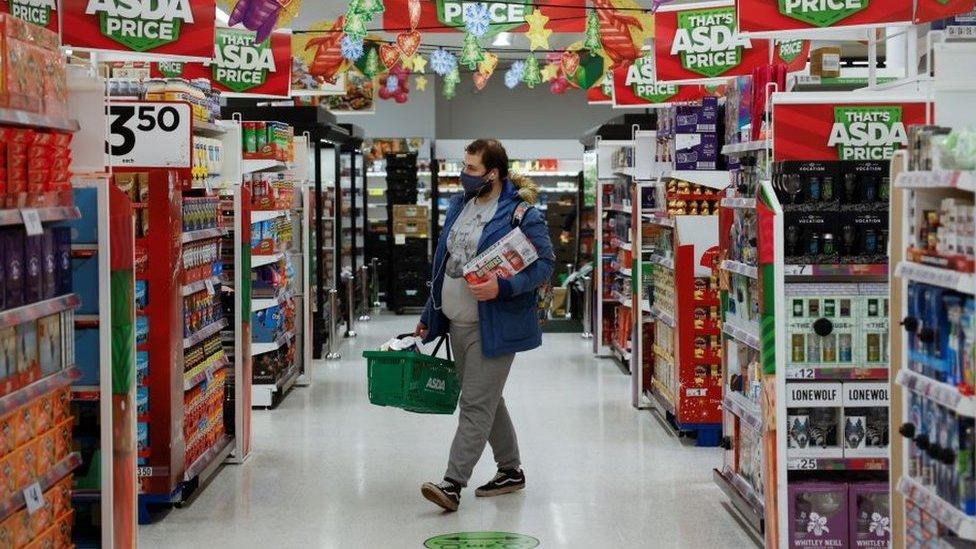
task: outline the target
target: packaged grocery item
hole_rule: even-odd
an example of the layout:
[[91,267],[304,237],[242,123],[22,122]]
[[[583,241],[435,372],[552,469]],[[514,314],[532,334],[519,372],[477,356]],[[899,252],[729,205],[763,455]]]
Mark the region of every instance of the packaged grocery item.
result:
[[789,548],[828,547],[842,548],[847,546],[849,541],[848,526],[848,489],[845,483],[798,482],[788,485],[789,531]]
[[854,483],[849,486],[849,502],[850,548],[886,548],[890,546],[891,540],[891,516],[889,498],[889,487],[887,483]]

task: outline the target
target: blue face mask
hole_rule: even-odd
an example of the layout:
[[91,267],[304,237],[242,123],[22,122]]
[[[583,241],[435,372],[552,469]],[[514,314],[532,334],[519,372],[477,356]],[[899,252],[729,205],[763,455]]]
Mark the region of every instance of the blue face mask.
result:
[[480,196],[486,189],[490,188],[491,180],[485,180],[480,176],[471,175],[463,172],[460,175],[460,182],[467,196]]

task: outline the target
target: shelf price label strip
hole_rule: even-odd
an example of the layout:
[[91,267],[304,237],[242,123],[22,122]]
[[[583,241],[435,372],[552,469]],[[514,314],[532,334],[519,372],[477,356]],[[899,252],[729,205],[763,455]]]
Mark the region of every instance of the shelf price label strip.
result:
[[960,538],[976,542],[976,517],[968,516],[910,477],[902,476],[898,484],[898,491],[933,516],[941,523],[955,531]]
[[953,410],[960,415],[968,417],[976,417],[976,396],[963,396],[957,388],[909,370],[901,369],[896,379],[898,384],[920,395],[935,401],[944,406]]

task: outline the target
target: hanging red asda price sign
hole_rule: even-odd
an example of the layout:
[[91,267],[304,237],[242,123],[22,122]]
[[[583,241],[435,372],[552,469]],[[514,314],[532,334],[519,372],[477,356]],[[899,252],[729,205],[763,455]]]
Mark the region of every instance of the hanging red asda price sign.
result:
[[59,31],[57,5],[57,0],[0,0],[0,13],[6,12],[17,18],[49,29],[55,32]]
[[210,59],[213,55],[213,46],[215,22],[215,0],[61,0],[63,22],[62,29],[62,44],[76,49],[126,51],[201,59]]
[[[490,23],[486,36],[490,36],[503,32],[528,30],[524,17],[531,14],[536,8],[551,19],[546,27],[556,32],[581,32],[585,30],[586,0],[541,0],[537,2],[530,0],[516,0],[494,1],[488,0],[480,3],[487,5]],[[419,29],[426,33],[465,32],[465,8],[479,3],[468,0],[423,0],[419,3],[420,7]],[[393,33],[411,29],[409,9],[409,0],[386,0],[383,18],[383,29]]]
[[681,85],[665,82],[657,82],[655,78],[653,57],[645,57],[638,59],[631,65],[614,69],[613,74],[613,104],[615,108],[639,108],[668,103],[697,100],[707,95],[706,87],[698,85]]
[[[874,25],[901,22],[910,22],[912,18],[913,0],[736,0],[739,17],[739,30],[744,33],[866,25]],[[930,0],[942,4],[950,0]]]
[[921,23],[933,21],[971,12],[976,10],[976,0],[918,0],[914,19],[915,23]]
[[911,125],[924,124],[926,120],[926,102],[901,101],[866,103],[783,103],[775,100],[773,108],[774,136],[774,161],[803,160],[889,160],[895,151],[906,146],[908,141],[907,130]]
[[291,71],[291,33],[287,31],[275,31],[263,42],[255,43],[256,33],[251,30],[216,28],[213,61],[209,63],[197,63],[161,62],[152,64],[152,77],[180,77],[189,79],[204,78],[210,80],[213,88],[226,92],[266,96],[290,97]]
[[[662,7],[655,16],[655,50],[657,66],[657,81],[662,82],[695,82],[708,79],[747,75],[751,74],[754,68],[767,65],[769,61],[769,41],[742,37],[737,32],[736,8],[731,1],[700,4]],[[776,53],[779,59],[788,64],[791,72],[805,67],[809,45],[801,41],[777,42]]]

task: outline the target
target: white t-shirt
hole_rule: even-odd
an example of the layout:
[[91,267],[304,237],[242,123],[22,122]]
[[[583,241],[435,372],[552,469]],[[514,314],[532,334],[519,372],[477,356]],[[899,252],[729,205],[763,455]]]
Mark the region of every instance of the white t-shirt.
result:
[[477,301],[471,292],[466,281],[463,277],[463,266],[477,255],[477,248],[485,226],[492,218],[497,210],[498,202],[497,197],[486,202],[479,203],[479,199],[472,199],[467,202],[452,227],[447,242],[448,256],[442,290],[442,311],[451,322],[459,324],[476,324],[478,320]]

